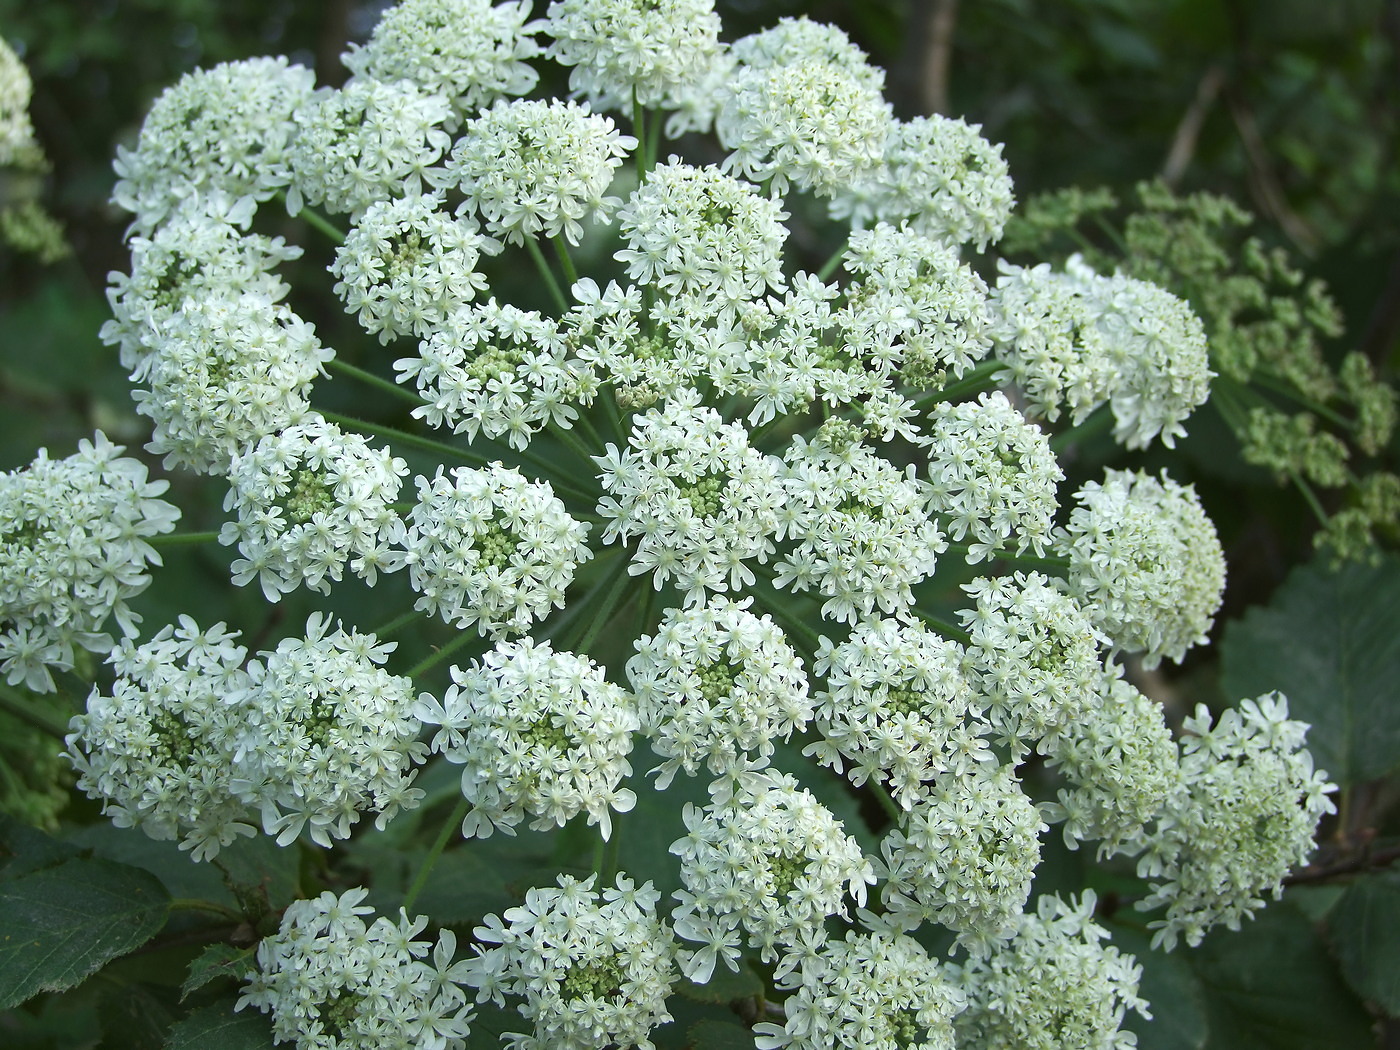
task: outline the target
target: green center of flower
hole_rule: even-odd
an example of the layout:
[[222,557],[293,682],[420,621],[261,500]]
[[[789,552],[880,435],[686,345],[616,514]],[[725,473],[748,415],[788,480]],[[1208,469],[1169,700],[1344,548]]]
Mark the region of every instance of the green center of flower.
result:
[[720,512],[723,494],[733,481],[725,474],[711,471],[701,475],[690,483],[678,483],[677,488],[679,494],[689,502],[696,515],[703,518],[713,518]]
[[927,1029],[917,1021],[917,1016],[914,1010],[906,1008],[885,1016],[889,1027],[889,1038],[902,1050],[909,1047],[923,1045],[929,1041],[929,1034]]
[[734,694],[736,682],[743,668],[734,665],[726,657],[715,661],[698,666],[696,672],[700,682],[700,695],[708,702],[713,704]]
[[318,693],[313,694],[309,712],[303,721],[304,729],[311,743],[324,747],[328,743],[331,732],[335,727],[337,719],[337,704],[329,698]]
[[320,473],[302,467],[293,474],[289,491],[283,501],[288,520],[294,524],[303,525],[309,523],[316,514],[332,509],[337,505],[333,488]]
[[769,867],[774,883],[774,895],[780,899],[788,896],[794,889],[798,880],[806,871],[808,860],[805,856],[780,853],[770,861]]
[[571,967],[562,982],[561,995],[566,1001],[573,1002],[589,997],[600,999],[612,998],[620,994],[623,981],[622,968],[615,955],[588,963],[580,963]]
[[519,537],[498,519],[491,520],[474,539],[474,544],[480,555],[477,565],[478,570],[490,570],[503,571],[509,567],[520,543]]
[[906,685],[889,685],[885,707],[894,714],[910,716],[916,716],[922,713],[925,699],[925,691]]
[[523,347],[513,344],[501,346],[485,345],[463,369],[469,378],[484,385],[494,379],[514,374],[517,368],[525,362],[526,351]]
[[344,1040],[353,1033],[353,1025],[359,1013],[364,996],[348,990],[341,990],[334,997],[319,1005],[317,1010],[326,1034],[338,1042]]
[[420,267],[428,253],[427,248],[417,230],[411,230],[396,242],[392,241],[389,249],[381,254],[386,279],[392,280],[414,272]]
[[546,713],[521,734],[523,739],[532,746],[566,753],[575,746],[576,742],[573,738],[562,726],[557,724],[552,714]]
[[152,734],[155,738],[154,757],[163,765],[167,763],[182,766],[187,763],[194,749],[193,735],[188,722],[179,712],[162,708],[152,713],[150,725]]

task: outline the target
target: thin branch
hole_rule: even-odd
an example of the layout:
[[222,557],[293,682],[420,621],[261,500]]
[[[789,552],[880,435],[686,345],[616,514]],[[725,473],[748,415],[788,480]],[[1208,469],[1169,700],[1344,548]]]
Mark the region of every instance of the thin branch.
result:
[[1161,179],[1167,186],[1175,188],[1194,156],[1200,132],[1206,117],[1226,82],[1226,69],[1221,63],[1210,65],[1200,80],[1193,100],[1184,113],[1178,125],[1162,168]]
[[927,20],[920,92],[924,112],[947,115],[950,107],[950,85],[952,61],[952,51],[958,12],[958,0],[933,0]]

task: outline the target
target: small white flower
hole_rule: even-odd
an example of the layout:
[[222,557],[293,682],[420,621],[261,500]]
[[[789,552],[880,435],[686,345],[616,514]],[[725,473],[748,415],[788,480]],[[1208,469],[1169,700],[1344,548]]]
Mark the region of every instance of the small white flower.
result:
[[54,690],[51,669],[71,670],[78,648],[105,654],[113,645],[106,623],[114,614],[125,635],[134,634],[139,619],[126,603],[149,586],[148,566],[162,564],[149,539],[173,530],[181,512],[159,497],[168,489],[168,481],[148,481],[145,464],[119,454],[123,451],[98,430],[91,441],[83,438],[75,455],[53,461],[43,449],[28,467],[0,474],[0,668],[9,683],[45,693]]
[[307,621],[305,637],[284,639],[275,652],[263,653],[248,666],[250,684],[235,743],[235,791],[242,800],[261,809],[264,830],[286,846],[305,830],[316,843],[329,848],[333,840],[346,838],[363,811],[374,812],[380,829],[401,809],[416,807],[424,792],[410,787],[428,748],[415,740],[422,726],[410,713],[413,702],[411,679],[386,673],[381,667],[396,644],[337,626],[333,634],[323,614],[313,614]]
[[586,542],[589,526],[571,518],[546,482],[529,482],[519,471],[495,463],[484,469],[455,468],[449,477],[440,469],[432,481],[418,477],[419,500],[410,513],[405,540],[411,583],[420,596],[414,606],[464,628],[475,625],[481,635],[493,637],[523,633],[555,607],[562,607],[577,565],[593,555]]
[[397,923],[382,915],[367,925],[363,918],[374,911],[361,903],[369,891],[358,887],[338,896],[328,891],[313,900],[297,900],[285,910],[278,932],[258,943],[257,968],[235,1006],[236,1011],[250,1005],[270,1015],[276,1042],[296,1041],[298,1050],[464,1050],[474,1011],[463,988],[465,963],[451,964],[457,939],[449,929],[442,932],[437,944],[416,938],[428,922],[425,915],[411,920],[401,909]]
[[672,915],[678,936],[703,945],[681,961],[688,978],[706,984],[718,959],[736,970],[741,942],[757,949],[765,962],[777,962],[779,975],[797,965],[802,949],[823,942],[827,917],[848,914],[847,897],[864,906],[867,886],[876,879],[856,840],[845,834],[842,824],[790,775],[773,772],[744,772],[718,779],[710,786],[711,802],[702,809],[687,803],[683,815],[688,834],[671,845],[670,852],[679,857],[682,886]]
[[622,689],[606,680],[601,669],[586,657],[552,650],[548,643],[520,642],[500,642],[477,663],[451,670],[453,681],[440,706],[425,693],[414,712],[424,722],[441,726],[431,745],[452,763],[463,764],[462,792],[472,806],[461,827],[464,837],[489,837],[496,828],[513,835],[515,826],[528,815],[531,828],[549,831],[585,811],[607,839],[611,829],[611,811],[626,812],[635,804],[635,793],[619,785],[631,772],[632,733],[640,727],[634,702]]
[[649,1037],[653,1028],[673,1020],[665,1004],[677,980],[676,946],[668,926],[655,916],[659,895],[649,882],[639,887],[628,877],[619,873],[614,887],[594,891],[595,875],[581,882],[568,875],[558,876],[558,888],[532,888],[522,906],[504,912],[505,923],[493,914],[474,933],[477,940],[492,947],[479,947],[463,979],[478,990],[478,1003],[490,998],[500,1006],[508,995],[521,998],[519,1014],[534,1025],[531,1034],[505,1033],[505,1039],[517,1050],[593,1050],[605,1046],[655,1050]]
[[406,334],[426,338],[439,330],[450,312],[486,289],[486,277],[475,269],[481,254],[496,251],[495,242],[479,236],[474,224],[440,212],[441,194],[417,194],[371,204],[352,226],[329,271],[339,279],[333,290],[366,331],[378,335],[381,344]]
[[315,80],[313,71],[280,58],[265,57],[229,63],[189,73],[156,100],[145,120],[135,151],[118,146],[113,201],[136,216],[134,227],[146,232],[154,228],[187,197],[196,192],[221,191],[235,198],[250,195],[264,201],[286,182],[286,163],[296,134],[295,113],[312,99]]
[[685,610],[668,609],[654,636],[644,635],[635,642],[637,653],[627,662],[627,676],[636,695],[641,724],[656,753],[667,760],[658,769],[657,789],[666,789],[677,770],[693,776],[702,763],[714,774],[759,767],[772,755],[775,738],[786,739],[804,727],[812,714],[805,672],[782,632],[767,615],[760,618],[747,611],[751,598],[739,603],[712,596],[706,604]]
[[997,1050],[1061,1050],[1067,1046],[1090,1050],[1130,1050],[1136,1046],[1136,1035],[1120,1030],[1128,1008],[1149,1019],[1148,1004],[1137,995],[1141,969],[1132,957],[1105,943],[1107,931],[1092,921],[1096,900],[1094,892],[1086,890],[1079,902],[1064,902],[1057,896],[1040,896],[1036,913],[1021,916],[1014,937],[983,956],[974,956],[960,971],[969,1006],[956,1020],[958,1044]]
[[256,578],[270,602],[302,585],[329,594],[329,581],[340,581],[345,564],[373,584],[373,574],[397,567],[398,559],[371,558],[382,545],[400,543],[405,529],[393,507],[408,465],[384,449],[373,449],[363,437],[343,434],[336,425],[318,420],[289,427],[234,456],[229,469],[230,490],[224,501],[225,510],[237,511],[237,520],[225,523],[219,538],[224,545],[237,544],[242,557],[232,563],[233,581],[241,587]]
[[465,126],[441,178],[444,185],[459,188],[466,198],[461,210],[480,214],[490,232],[513,244],[522,244],[526,237],[563,235],[571,244],[578,244],[583,234],[582,219],[606,220],[621,202],[605,195],[623,158],[638,145],[636,138],[618,133],[612,120],[573,102],[501,100]]
[[386,82],[409,80],[425,93],[441,96],[450,102],[454,116],[444,124],[451,131],[471,114],[504,96],[524,96],[535,86],[539,75],[527,62],[540,53],[532,35],[540,28],[540,22],[527,22],[532,4],[526,0],[511,0],[493,5],[491,0],[402,0],[384,10],[366,45],[353,44],[341,60],[356,76]]
[[1108,470],[1102,483],[1088,482],[1075,495],[1080,505],[1072,512],[1068,526],[1057,533],[1056,547],[1070,558],[1069,583],[1096,624],[1112,642],[1115,649],[1144,653],[1143,666],[1153,669],[1164,655],[1179,662],[1188,648],[1205,642],[1223,595],[1227,568],[1217,532],[1205,513],[1193,487],[1177,485],[1163,473],[1160,481],[1142,473]]
[[65,752],[78,774],[77,787],[101,803],[117,827],[138,827],[157,840],[178,839],[196,862],[211,858],[239,837],[256,833],[248,810],[232,791],[230,779],[235,737],[241,727],[242,700],[251,682],[242,665],[245,650],[221,622],[204,631],[189,616],[181,616],[179,627],[167,626],[144,644],[126,638],[108,658],[116,676],[108,696],[95,687],[88,699],[86,713],[72,718]]

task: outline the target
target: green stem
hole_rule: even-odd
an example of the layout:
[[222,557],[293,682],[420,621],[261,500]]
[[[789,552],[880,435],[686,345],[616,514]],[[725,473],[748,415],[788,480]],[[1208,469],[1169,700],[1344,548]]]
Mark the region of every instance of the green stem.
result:
[[577,283],[579,279],[577,271],[572,261],[567,244],[561,232],[555,235],[552,240],[564,274],[570,288]]
[[848,246],[844,242],[823,264],[817,272],[817,277],[824,282],[828,281],[840,266],[845,256]]
[[6,685],[0,685],[0,709],[8,713],[38,730],[61,741],[65,740],[68,731],[67,724],[58,722],[51,711],[35,705],[13,689]]
[[324,411],[320,414],[328,421],[342,427],[377,435],[412,447],[457,459],[478,466],[486,466],[490,461],[485,457],[468,449],[421,437],[396,428],[359,419],[332,412]]
[[579,439],[570,427],[551,423],[549,428],[553,434],[579,458],[585,466],[591,470],[594,466],[592,455]]
[[174,898],[169,903],[170,911],[195,911],[206,912],[219,915],[239,923],[245,921],[245,917],[242,912],[223,904],[206,900],[189,898]]
[[568,303],[554,275],[537,242],[531,237],[526,237],[524,243],[543,278],[561,314],[568,312]]
[[347,235],[313,208],[304,205],[298,216],[311,226],[339,245],[343,245]]
[[[570,493],[574,498],[595,507],[598,493],[588,491],[569,480],[566,473],[537,453],[531,452],[528,448],[514,450],[514,454],[537,469],[555,490]],[[586,460],[590,467],[593,466],[591,458]]]
[[1261,386],[1291,400],[1342,429],[1351,432],[1355,431],[1357,426],[1355,422],[1348,419],[1335,410],[1303,394],[1285,380],[1261,372],[1257,372],[1250,378]]
[[960,379],[918,400],[915,405],[921,411],[935,404],[956,400],[971,394],[981,393],[1001,385],[999,375],[1009,367],[999,360],[982,361]]
[[153,547],[170,547],[201,544],[218,540],[219,532],[215,531],[198,531],[200,532],[173,533],[157,536],[147,537],[146,541]]
[[418,395],[398,384],[360,368],[338,357],[330,360],[328,368],[387,393],[394,397],[408,402],[417,407],[428,403]]
[[369,632],[379,639],[388,637],[410,622],[424,615],[421,610],[411,609]]
[[617,574],[598,609],[594,615],[588,629],[574,648],[577,652],[587,652],[609,621],[626,587],[633,579],[628,570],[630,557],[619,568]]
[[464,797],[460,800],[438,835],[405,896],[402,907],[406,911],[410,911],[424,887],[433,868],[443,852],[454,831],[459,829],[470,805],[469,800]]
[[1071,427],[1050,437],[1049,442],[1052,451],[1058,454],[1073,443],[1090,438],[1110,429],[1113,422],[1113,417],[1108,405],[1101,405],[1082,423]]
[[1288,474],[1302,494],[1320,525],[1326,526],[1329,519],[1327,514],[1316,494],[1312,488],[1296,469],[1289,469]]
[[639,186],[644,185],[652,165],[647,155],[647,139],[645,113],[634,88],[633,95],[632,113],[633,123],[633,135],[637,140],[637,158],[638,180]]
[[899,826],[905,815],[903,811],[883,784],[871,778],[868,782],[871,786],[875,797],[894,825]]
[[477,636],[466,630],[459,630],[456,638],[423,659],[408,672],[409,678],[416,678],[457,652]]
[[599,889],[614,884],[617,875],[620,852],[621,834],[626,815],[615,812],[611,814],[612,829],[610,838],[607,842],[605,859],[599,882]]
[[947,638],[965,645],[971,644],[971,636],[967,632],[951,623],[940,618],[919,607],[915,607],[913,611],[920,617],[926,627]]

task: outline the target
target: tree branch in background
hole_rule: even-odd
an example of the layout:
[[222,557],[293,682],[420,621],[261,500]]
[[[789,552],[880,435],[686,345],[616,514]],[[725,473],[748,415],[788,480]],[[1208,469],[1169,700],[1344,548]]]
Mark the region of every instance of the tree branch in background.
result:
[[1162,168],[1161,179],[1171,188],[1175,189],[1194,156],[1200,132],[1206,117],[1226,83],[1226,71],[1223,65],[1217,63],[1210,66],[1200,79],[1193,101],[1184,113],[1178,125]]
[[948,115],[953,42],[955,35],[959,0],[932,0],[924,25],[924,43],[919,84],[919,99],[923,113]]
[[1291,209],[1270,161],[1267,149],[1251,109],[1238,91],[1227,89],[1225,93],[1228,107],[1237,129],[1248,163],[1251,192],[1261,211],[1281,228],[1301,252],[1310,256],[1316,252],[1319,241],[1317,235],[1301,216]]

